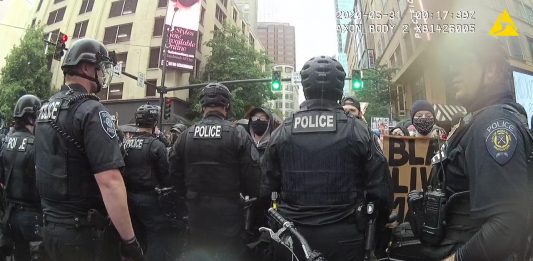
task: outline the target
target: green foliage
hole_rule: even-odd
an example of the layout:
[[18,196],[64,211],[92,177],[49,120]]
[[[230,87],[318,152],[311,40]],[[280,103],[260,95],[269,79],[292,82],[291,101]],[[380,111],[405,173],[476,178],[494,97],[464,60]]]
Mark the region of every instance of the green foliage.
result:
[[[205,44],[213,49],[208,59],[202,79],[203,82],[217,82],[248,79],[253,79],[270,78],[270,71],[269,69],[271,62],[265,53],[256,51],[248,42],[247,37],[243,36],[239,28],[233,26],[225,25],[222,29],[214,34],[214,38]],[[270,89],[270,83],[254,83],[252,84],[235,84],[227,85],[233,95],[232,108],[233,115],[229,116],[238,119],[242,118],[248,109],[255,106],[260,106],[269,100],[275,98]],[[200,112],[196,93],[200,90],[195,90],[190,93],[191,100],[195,106],[193,111]],[[268,69],[263,73],[263,67]]]
[[0,110],[1,117],[9,122],[12,118],[12,112],[15,104],[19,97],[25,94],[31,94],[35,95],[43,100],[48,99],[50,95],[50,83],[52,75],[47,68],[47,56],[44,54],[45,46],[43,39],[44,34],[42,28],[29,28],[19,44],[12,49],[10,54],[6,58],[6,64],[0,73]]
[[364,86],[361,90],[357,92],[357,99],[360,101],[368,102],[369,104],[365,114],[366,119],[370,123],[372,117],[390,117],[390,107],[391,95],[388,89],[391,89],[392,85],[391,79],[395,69],[391,69],[384,66],[380,66],[373,69],[364,70],[363,75]]

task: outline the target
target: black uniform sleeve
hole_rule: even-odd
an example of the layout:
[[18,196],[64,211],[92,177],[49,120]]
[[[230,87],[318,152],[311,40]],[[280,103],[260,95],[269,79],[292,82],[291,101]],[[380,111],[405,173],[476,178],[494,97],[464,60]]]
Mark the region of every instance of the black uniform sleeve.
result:
[[241,189],[244,195],[248,195],[251,197],[255,197],[259,196],[258,185],[260,181],[257,179],[257,175],[253,175],[258,171],[258,164],[254,164],[254,160],[252,158],[252,152],[251,150],[256,148],[252,144],[248,134],[242,126],[236,126],[235,129],[235,139],[238,151],[239,151],[240,177]]
[[179,138],[174,144],[170,151],[169,160],[169,166],[170,176],[172,180],[172,184],[173,184],[178,194],[184,197],[186,193],[185,184],[185,167],[184,163],[185,149],[186,138],[188,134],[187,129]]
[[164,187],[168,187],[172,186],[170,177],[169,172],[169,165],[168,161],[167,152],[165,145],[157,139],[150,144],[150,152],[151,162],[155,162],[156,176],[158,180],[159,186]]
[[366,156],[365,163],[365,175],[364,179],[366,197],[367,201],[372,201],[380,207],[380,215],[386,216],[388,217],[393,204],[393,189],[390,172],[387,161],[379,145],[366,126],[357,121],[355,127],[355,131],[360,140],[359,153]]
[[260,191],[261,197],[270,197],[271,192],[279,192],[281,188],[281,170],[278,156],[277,155],[277,147],[280,140],[282,129],[283,131],[283,125],[279,127],[272,133],[271,138],[263,157],[261,164],[261,169],[263,173],[261,176],[262,177]]
[[74,115],[74,126],[78,128],[80,133],[82,133],[82,138],[87,157],[92,171],[95,174],[103,171],[122,168],[125,165],[122,157],[115,127],[111,119],[107,119],[110,115],[106,108],[99,102],[92,100],[88,100],[79,106]]
[[170,147],[170,143],[163,133],[160,133],[157,137],[157,139],[161,142],[162,142],[165,147]]
[[458,260],[503,260],[512,253],[513,249],[524,242],[522,236],[526,228],[528,211],[528,189],[527,156],[524,141],[528,141],[525,130],[520,131],[520,124],[510,112],[506,112],[501,107],[484,111],[475,119],[471,126],[472,134],[469,138],[465,150],[465,166],[469,179],[471,210],[471,217],[483,223],[480,230],[462,247],[457,252]]

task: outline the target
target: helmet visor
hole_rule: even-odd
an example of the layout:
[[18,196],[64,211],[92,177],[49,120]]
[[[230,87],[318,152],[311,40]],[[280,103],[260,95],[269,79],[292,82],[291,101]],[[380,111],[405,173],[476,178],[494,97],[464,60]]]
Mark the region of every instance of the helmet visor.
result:
[[98,69],[100,72],[98,75],[98,81],[102,87],[103,88],[108,88],[110,84],[113,77],[114,71],[114,67],[112,62],[108,61],[101,61],[98,65]]

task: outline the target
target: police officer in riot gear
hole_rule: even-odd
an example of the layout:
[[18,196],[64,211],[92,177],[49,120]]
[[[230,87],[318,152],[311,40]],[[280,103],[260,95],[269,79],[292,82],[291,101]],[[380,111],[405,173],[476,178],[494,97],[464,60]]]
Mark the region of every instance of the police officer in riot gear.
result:
[[[512,89],[512,76],[506,53],[499,41],[485,34],[439,37],[440,48],[447,55],[439,60],[448,68],[447,78],[451,79],[450,85],[456,92],[456,99],[469,112],[451,132],[445,147],[433,159],[434,168],[432,174],[431,186],[423,196],[424,206],[423,215],[411,222],[423,244],[427,246],[426,253],[431,259],[462,260],[529,260],[530,256],[525,255],[527,247],[531,248],[532,225],[531,204],[533,172],[533,137],[528,133],[525,109],[514,101]],[[461,54],[453,55],[458,48],[462,49]]]
[[[362,260],[365,251],[363,241],[367,220],[356,218],[355,212],[361,202],[372,202],[378,207],[380,216],[379,226],[384,227],[389,214],[392,201],[392,188],[386,159],[364,124],[350,114],[346,114],[338,102],[341,98],[344,85],[345,73],[340,63],[331,57],[319,56],[311,59],[305,63],[300,73],[306,101],[301,104],[300,110],[286,120],[273,134],[264,157],[263,168],[266,172],[262,186],[262,194],[266,196],[273,192],[280,192],[278,211],[295,225],[308,241],[311,247],[324,254],[327,260]],[[276,251],[276,260],[289,260],[282,257],[289,253],[280,247]],[[301,261],[303,257],[302,253],[296,252]]]
[[257,191],[250,191],[257,181],[252,180],[251,171],[253,164],[251,154],[252,145],[249,136],[242,126],[234,126],[231,122],[226,120],[230,106],[231,93],[224,85],[216,83],[210,83],[201,90],[199,98],[203,113],[203,119],[186,130],[175,144],[170,156],[170,165],[171,175],[175,176],[177,190],[185,196],[189,220],[191,250],[188,256],[188,260],[202,260],[201,255],[206,255],[215,260],[240,260],[245,249],[241,236],[243,228],[243,208],[240,202],[240,193],[253,197],[257,195]]
[[174,261],[177,256],[177,243],[175,239],[178,234],[177,229],[172,227],[173,223],[165,214],[158,201],[158,196],[156,192],[156,188],[164,188],[171,187],[171,179],[170,181],[166,146],[161,141],[154,137],[154,129],[159,118],[159,107],[147,104],[139,107],[135,114],[135,121],[140,131],[130,139],[125,142],[125,151],[126,149],[124,176],[128,193],[128,199],[132,217],[137,219],[140,223],[146,235],[146,260],[170,260]]
[[[92,93],[96,93],[109,84],[113,73],[113,62],[103,44],[91,39],[82,39],[73,43],[63,62],[62,69],[65,75],[65,83],[60,91],[51,97],[48,103],[44,104],[38,117],[36,128],[35,152],[37,183],[44,215],[43,240],[46,249],[52,260],[61,261],[107,259],[118,258],[119,254],[132,260],[142,260],[142,251],[135,237],[130,219],[125,188],[119,168],[124,167],[124,162],[119,148],[117,134],[111,115]],[[107,215],[121,238],[120,253],[114,243],[119,240],[112,237],[112,231]]]
[[41,105],[40,99],[33,95],[24,95],[18,99],[14,109],[13,116],[15,123],[15,131],[11,134],[7,136],[4,148],[0,155],[0,181],[6,191],[7,208],[4,214],[3,221],[7,220],[8,227],[15,246],[14,256],[17,261],[30,260],[30,241],[40,241],[36,229],[41,223],[42,218],[40,200],[35,183],[34,142],[34,129],[36,117]]

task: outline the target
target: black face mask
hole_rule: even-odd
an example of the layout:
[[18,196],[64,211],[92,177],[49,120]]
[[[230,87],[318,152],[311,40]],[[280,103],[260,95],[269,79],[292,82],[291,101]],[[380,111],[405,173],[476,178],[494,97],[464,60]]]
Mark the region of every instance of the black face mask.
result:
[[262,136],[266,131],[268,127],[269,122],[267,121],[255,120],[257,121],[252,121],[251,126],[252,129],[254,133],[260,136]]
[[428,135],[432,130],[435,123],[435,122],[434,118],[413,118],[413,124],[416,129],[420,134],[424,135]]

